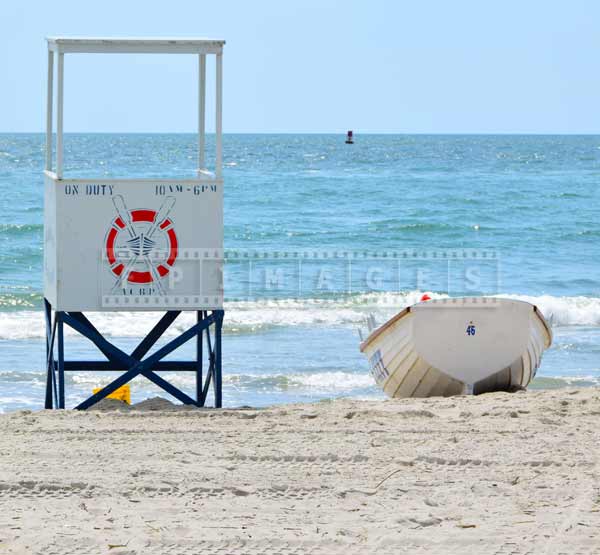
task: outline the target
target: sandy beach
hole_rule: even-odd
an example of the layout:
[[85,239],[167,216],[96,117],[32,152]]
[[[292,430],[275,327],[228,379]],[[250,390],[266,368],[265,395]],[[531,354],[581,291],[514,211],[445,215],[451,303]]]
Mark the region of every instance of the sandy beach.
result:
[[182,553],[521,553],[600,553],[600,484],[598,478],[598,419],[600,415],[600,389],[586,388],[447,398],[397,400],[380,402],[347,400],[261,409],[208,410],[148,410],[162,405],[148,401],[144,411],[23,411],[1,415],[0,550],[4,553],[109,553],[113,554]]

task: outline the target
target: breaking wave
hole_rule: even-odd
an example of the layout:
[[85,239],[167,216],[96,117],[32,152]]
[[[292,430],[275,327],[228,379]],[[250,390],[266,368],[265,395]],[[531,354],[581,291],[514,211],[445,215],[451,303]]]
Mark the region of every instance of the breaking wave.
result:
[[[366,316],[372,313],[379,322],[386,320],[402,308],[418,301],[422,292],[412,291],[405,293],[380,293],[358,294],[336,299],[292,299],[273,301],[239,301],[226,303],[224,327],[228,333],[254,333],[277,327],[321,326],[326,327],[355,327],[363,324]],[[532,296],[506,294],[501,297],[527,301],[537,306],[552,326],[600,326],[600,298],[577,296],[572,297]],[[146,334],[161,315],[151,312],[103,312],[89,314],[91,321],[106,335],[121,337],[140,337]],[[42,310],[17,310],[0,313],[0,340],[12,340],[40,338],[44,336],[44,324]],[[194,313],[184,313],[175,322],[168,332],[176,336],[194,323]],[[432,298],[447,298],[447,295],[430,294]],[[77,333],[66,327],[66,334]]]

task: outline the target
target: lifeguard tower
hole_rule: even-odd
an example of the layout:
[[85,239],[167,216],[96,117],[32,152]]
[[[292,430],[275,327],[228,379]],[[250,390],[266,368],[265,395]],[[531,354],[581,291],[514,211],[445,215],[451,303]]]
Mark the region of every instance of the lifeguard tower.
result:
[[[212,383],[215,408],[222,405],[221,337],[223,317],[223,217],[222,140],[222,57],[224,41],[203,39],[83,38],[48,38],[48,70],[44,225],[44,283],[47,359],[46,408],[65,408],[65,371],[106,371],[121,372],[116,379],[75,407],[85,410],[137,376],[142,375],[186,405],[205,406]],[[196,174],[188,179],[105,179],[82,179],[63,175],[63,96],[65,55],[86,53],[187,54],[198,58],[198,166]],[[165,313],[130,354],[108,341],[84,313],[100,311],[159,311]],[[205,166],[206,75],[207,56],[215,55],[215,163],[210,172]],[[69,360],[66,356],[64,333],[65,324],[93,343],[103,357],[96,360]],[[194,311],[195,323],[152,353],[148,354],[182,311]],[[156,371],[190,371],[196,373],[196,391],[190,395],[177,388]],[[194,360],[164,360],[166,356],[195,338]],[[53,123],[55,62],[56,66],[56,160],[53,159]],[[111,330],[111,335],[118,336],[120,330]]]

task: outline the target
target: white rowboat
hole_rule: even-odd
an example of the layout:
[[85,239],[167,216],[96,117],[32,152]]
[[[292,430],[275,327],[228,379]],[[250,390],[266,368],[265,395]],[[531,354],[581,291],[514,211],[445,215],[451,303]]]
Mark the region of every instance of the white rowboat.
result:
[[543,351],[551,345],[552,333],[543,316],[536,306],[526,302],[499,298],[466,297],[460,298],[430,300],[413,305],[403,310],[370,334],[359,348],[369,359],[372,375],[389,397],[425,397],[512,390],[526,387],[533,378],[540,364]]

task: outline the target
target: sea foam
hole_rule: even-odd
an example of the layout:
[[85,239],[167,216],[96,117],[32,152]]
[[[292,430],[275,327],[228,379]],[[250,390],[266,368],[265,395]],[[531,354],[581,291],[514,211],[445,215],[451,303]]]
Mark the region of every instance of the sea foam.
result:
[[[422,293],[417,290],[405,293],[385,293],[357,294],[339,299],[295,299],[272,301],[242,301],[226,303],[224,326],[228,333],[250,333],[277,327],[321,326],[326,327],[354,327],[363,325],[367,314],[373,314],[380,324],[402,308],[418,301]],[[507,294],[499,296],[530,302],[538,307],[552,326],[600,326],[600,298],[577,296],[572,297],[530,296]],[[159,318],[161,313],[149,312],[103,312],[89,314],[91,320],[105,335],[121,337],[140,337],[146,334]],[[43,313],[37,309],[0,313],[0,340],[16,340],[41,338],[45,335]],[[183,313],[175,322],[167,333],[172,336],[182,332],[195,322],[194,313]],[[447,295],[429,294],[433,298],[445,298]],[[65,331],[67,335],[76,333],[67,326]]]

